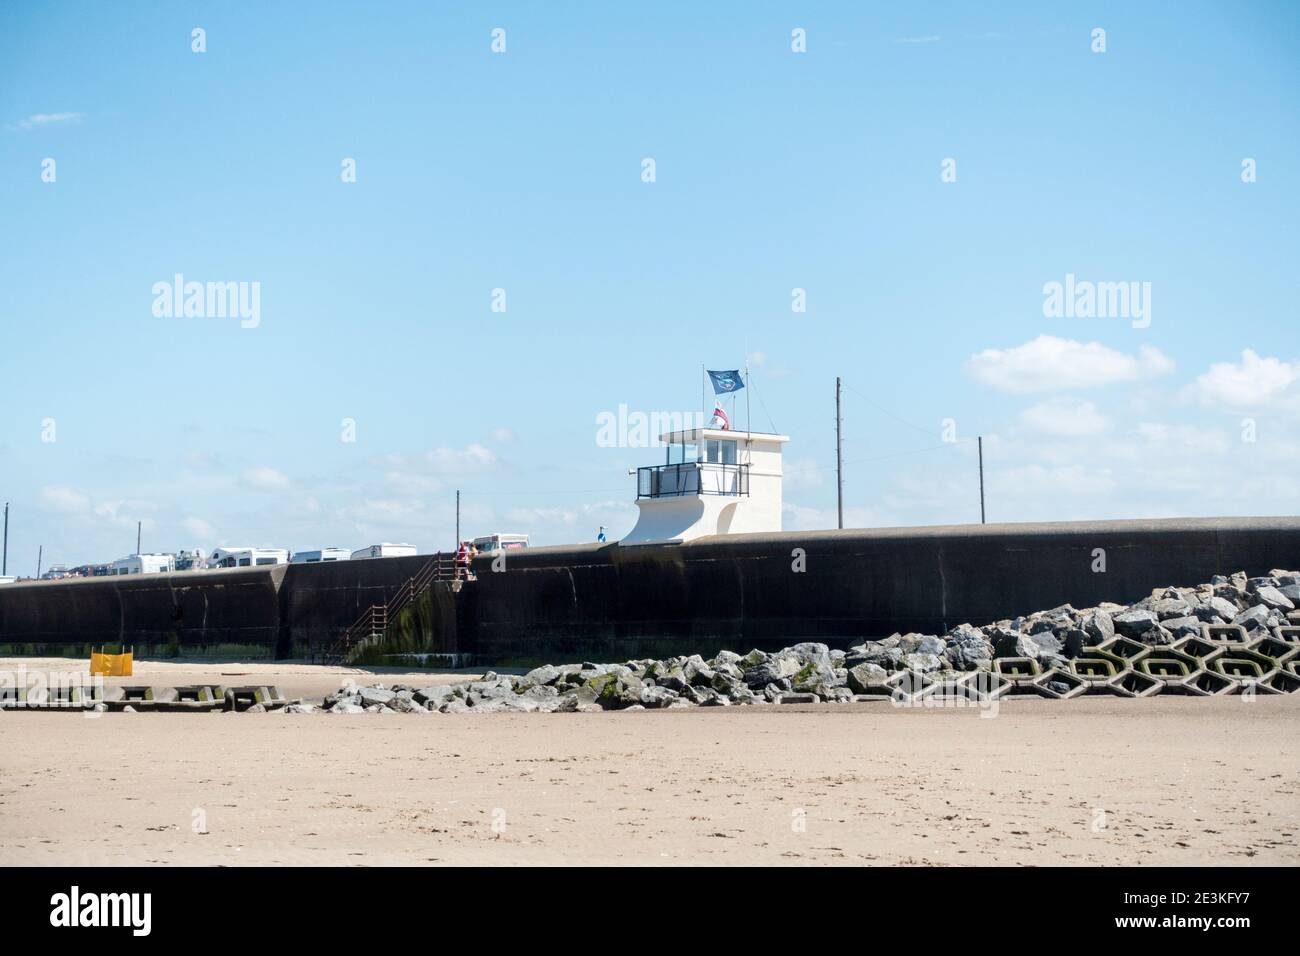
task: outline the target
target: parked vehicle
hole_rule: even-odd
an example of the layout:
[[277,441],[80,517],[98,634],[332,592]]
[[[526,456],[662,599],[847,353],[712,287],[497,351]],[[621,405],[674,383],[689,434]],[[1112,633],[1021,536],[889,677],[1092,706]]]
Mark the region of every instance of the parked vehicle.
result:
[[115,560],[109,566],[108,575],[120,575],[150,573],[170,573],[175,571],[175,565],[174,556],[170,554],[150,553],[146,554],[136,554]]
[[332,547],[317,550],[294,552],[292,556],[291,562],[296,564],[329,562],[347,560],[351,557],[351,553],[345,549]]
[[224,568],[288,564],[289,560],[289,551],[284,549],[240,548],[216,548],[208,559],[208,566]]
[[477,553],[492,554],[499,550],[504,551],[528,548],[529,536],[525,534],[501,533],[495,533],[473,539],[472,546]]
[[416,546],[408,544],[381,543],[351,552],[351,559],[363,559],[414,556],[417,552]]

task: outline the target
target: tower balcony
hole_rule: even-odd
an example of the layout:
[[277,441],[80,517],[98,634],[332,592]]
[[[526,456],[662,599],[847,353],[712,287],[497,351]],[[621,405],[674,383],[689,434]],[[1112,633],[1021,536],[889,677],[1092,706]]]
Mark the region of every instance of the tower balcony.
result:
[[681,462],[638,468],[637,500],[704,495],[740,497],[749,495],[750,464],[744,463]]

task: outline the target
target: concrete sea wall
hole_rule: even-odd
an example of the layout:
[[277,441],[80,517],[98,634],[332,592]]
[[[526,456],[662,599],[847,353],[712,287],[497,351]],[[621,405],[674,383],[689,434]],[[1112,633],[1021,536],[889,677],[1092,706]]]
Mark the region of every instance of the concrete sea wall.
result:
[[[503,572],[494,572],[488,559],[475,561],[476,580],[457,592],[441,584],[408,607],[391,629],[391,641],[366,653],[376,663],[389,653],[461,654],[491,665],[620,660],[698,652],[710,657],[721,648],[774,650],[807,639],[838,646],[899,631],[941,632],[960,622],[982,623],[1067,603],[1078,607],[1140,599],[1156,587],[1207,581],[1213,574],[1300,567],[1300,517],[1243,519],[1185,519],[854,530],[711,537],[676,546],[584,545],[510,553]],[[369,605],[389,598],[428,559],[420,557],[0,586],[0,654],[81,654],[91,645],[125,642],[144,654],[311,658],[335,640]]]
[[703,538],[682,546],[626,548],[614,545],[535,549],[508,559],[505,573],[493,573],[486,561],[476,562],[477,583],[466,592],[458,623],[461,639],[480,659],[501,664],[578,661],[611,661],[719,650],[771,650],[809,639],[843,647],[859,639],[910,631],[940,633],[959,622],[983,623],[1068,603],[1084,608],[1105,601],[1129,603],[1162,586],[1209,580],[1213,574],[1244,570],[1253,575],[1300,565],[1300,518],[1254,519],[1202,519],[986,525],[786,533]]
[[257,658],[308,658],[325,650],[369,605],[386,601],[429,557],[409,557],[177,573],[169,575],[133,575],[0,585],[0,654],[84,654],[91,646],[127,644],[142,656],[201,656]]

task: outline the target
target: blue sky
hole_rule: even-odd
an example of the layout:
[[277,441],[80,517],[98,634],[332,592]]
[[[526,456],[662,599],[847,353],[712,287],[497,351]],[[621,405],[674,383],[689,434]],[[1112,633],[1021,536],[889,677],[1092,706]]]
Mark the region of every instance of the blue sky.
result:
[[[13,3],[0,7],[0,319],[0,497],[12,503],[9,573],[32,574],[40,544],[50,564],[112,559],[134,550],[135,521],[144,521],[145,551],[236,544],[306,548],[402,539],[429,551],[453,545],[454,489],[463,490],[463,531],[525,530],[540,544],[592,540],[600,523],[616,538],[636,519],[628,468],[661,460],[658,449],[597,447],[596,418],[603,410],[696,411],[702,367],[753,366],[754,427],[787,432],[786,528],[834,526],[833,377],[844,376],[847,523],[864,526],[978,521],[974,435],[984,434],[990,521],[1295,512],[1300,496],[1300,247],[1300,5],[1292,3],[996,4],[491,4]],[[261,283],[260,321],[154,316],[152,287],[179,272],[189,280]],[[1043,285],[1070,275],[1089,281],[1150,283],[1150,320],[1045,317]],[[492,29],[506,30],[506,53],[491,52]],[[806,30],[807,53],[791,52],[793,29]],[[807,312],[792,312],[792,289],[806,289]],[[206,53],[191,52],[193,28],[206,30]],[[357,182],[341,181],[343,159],[356,160]],[[1242,183],[1242,160],[1254,159],[1257,181]],[[341,441],[343,419],[356,421],[356,442]],[[506,312],[490,311],[496,288],[506,289]],[[642,159],[655,159],[655,182],[642,181]],[[941,180],[944,159],[956,160],[956,182]],[[1096,27],[1106,30],[1105,53],[1091,50]],[[962,441],[942,441],[945,418]]]

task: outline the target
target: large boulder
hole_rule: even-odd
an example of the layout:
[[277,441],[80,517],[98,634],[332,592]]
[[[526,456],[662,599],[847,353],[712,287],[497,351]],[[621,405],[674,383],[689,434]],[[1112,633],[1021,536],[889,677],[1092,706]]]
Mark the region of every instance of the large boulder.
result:
[[641,704],[648,708],[665,708],[674,701],[678,699],[678,694],[664,686],[644,685],[641,694]]
[[[938,654],[919,652],[905,655],[904,660],[905,666],[909,669],[921,673],[930,673],[943,669],[943,660]],[[796,683],[796,690],[801,689]]]
[[415,691],[412,698],[418,703],[440,705],[455,695],[455,685],[432,685]]
[[377,705],[385,706],[395,699],[396,693],[378,686],[361,688],[358,693],[361,706],[366,707]]
[[847,669],[847,686],[855,693],[862,694],[877,693],[885,688],[885,680],[889,676],[889,672],[879,665],[868,662],[864,662]]
[[1123,636],[1135,639],[1141,639],[1142,635],[1158,626],[1159,622],[1158,614],[1149,609],[1136,607],[1116,614],[1112,618],[1115,630]]
[[1239,614],[1233,619],[1232,623],[1241,625],[1250,633],[1266,631],[1270,623],[1271,617],[1270,609],[1264,604],[1254,606]]
[[1267,585],[1257,589],[1254,593],[1254,597],[1257,604],[1261,604],[1271,609],[1286,611],[1295,609],[1296,604],[1275,586]]
[[1194,614],[1201,622],[1213,624],[1231,621],[1237,615],[1238,611],[1236,604],[1217,596],[1209,596],[1193,609]]
[[758,688],[790,678],[799,673],[803,666],[799,660],[791,656],[782,656],[778,655],[744,671],[743,680],[750,688]]
[[1191,612],[1191,605],[1179,597],[1165,597],[1154,602],[1152,609],[1161,621],[1174,618],[1187,617]]
[[1171,633],[1175,639],[1199,634],[1202,622],[1197,616],[1188,615],[1183,617],[1166,619],[1161,622],[1161,627]]
[[554,665],[544,665],[530,671],[522,677],[522,683],[526,685],[552,685],[559,679],[562,673],[560,668]]

